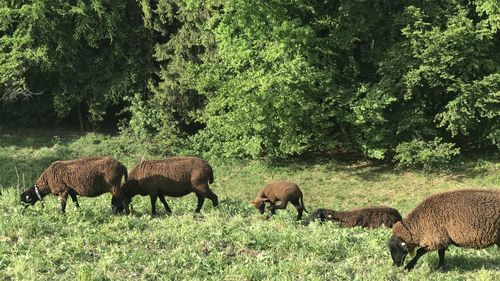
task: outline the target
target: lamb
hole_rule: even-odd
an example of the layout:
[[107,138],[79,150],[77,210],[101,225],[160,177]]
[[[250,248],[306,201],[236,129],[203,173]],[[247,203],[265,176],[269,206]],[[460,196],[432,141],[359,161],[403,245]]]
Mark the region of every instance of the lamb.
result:
[[122,177],[127,178],[127,169],[122,163],[110,157],[88,157],[79,159],[63,161],[54,161],[40,176],[34,186],[25,191],[21,195],[21,200],[26,206],[33,205],[38,201],[42,201],[45,196],[51,193],[59,197],[61,213],[65,213],[67,197],[70,196],[78,209],[79,205],[77,195],[88,197],[95,197],[107,192],[118,198],[121,198],[120,188]]
[[420,257],[429,251],[438,250],[439,262],[438,270],[444,270],[444,261],[445,251],[450,244],[468,248],[485,248],[495,244],[500,247],[500,190],[489,190],[468,189],[442,193],[430,196],[422,202],[409,214],[402,221],[395,224],[392,229],[392,236],[389,241],[388,246],[395,266],[401,266],[407,254],[413,254],[416,247],[420,246],[414,257],[404,268],[410,270],[414,267]]
[[348,211],[337,211],[326,209],[318,209],[313,212],[310,217],[310,220],[318,219],[322,222],[327,221],[339,222],[342,227],[352,227],[359,226],[363,227],[376,228],[384,225],[390,228],[397,222],[403,220],[400,214],[396,209],[385,206],[373,206],[363,208],[355,209]]
[[[154,216],[156,213],[156,201],[159,198],[168,213],[172,212],[166,201],[164,196],[181,197],[194,192],[199,200],[195,212],[198,213],[202,208],[205,198],[211,199],[214,207],[218,205],[218,196],[210,190],[209,185],[214,182],[214,179],[212,167],[205,161],[196,157],[170,157],[162,160],[155,160],[143,161],[133,168],[128,177],[128,181],[122,185],[124,197],[123,205],[128,207],[132,199],[135,195],[150,196],[151,202],[151,211]],[[112,205],[116,208],[120,210],[119,198],[112,198]]]
[[[303,195],[300,189],[297,184],[290,182],[282,181],[280,182],[275,182],[265,185],[257,195],[255,199],[250,202],[252,204],[258,209],[261,214],[265,213],[264,212],[266,202],[270,203],[269,210],[274,215],[276,209],[286,209],[288,201],[292,203],[296,209],[298,213],[297,220],[300,220],[302,217],[303,211],[307,212],[303,200]],[[278,201],[280,201],[280,205],[274,204]]]

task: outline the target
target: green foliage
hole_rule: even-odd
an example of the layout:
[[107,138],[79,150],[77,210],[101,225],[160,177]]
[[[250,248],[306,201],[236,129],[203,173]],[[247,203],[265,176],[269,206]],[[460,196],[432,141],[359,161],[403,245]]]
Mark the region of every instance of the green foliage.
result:
[[[262,155],[278,156],[300,154],[311,149],[325,146],[324,140],[328,138],[332,124],[330,120],[338,111],[331,108],[337,101],[337,94],[331,91],[333,78],[328,68],[317,68],[320,42],[315,34],[308,17],[313,13],[314,6],[307,4],[292,7],[281,1],[231,1],[224,6],[224,13],[214,32],[217,48],[214,55],[206,58],[200,69],[201,75],[197,87],[199,92],[207,96],[208,102],[199,120],[207,126],[192,140],[202,150],[209,150],[211,154],[227,156],[247,156],[256,157]],[[329,142],[329,146],[334,146],[336,142]]]
[[[408,37],[415,38],[412,44],[413,55],[419,62],[418,68],[411,69],[405,78],[407,88],[406,99],[412,99],[411,95],[416,94],[423,90],[435,93],[430,105],[440,111],[434,118],[441,126],[447,125],[447,130],[453,135],[468,135],[473,132],[475,137],[492,131],[491,124],[498,124],[498,93],[500,87],[498,74],[493,74],[498,67],[491,57],[483,55],[491,52],[491,42],[495,33],[489,29],[480,25],[474,26],[471,20],[466,17],[466,11],[459,11],[458,15],[450,17],[445,30],[441,30],[436,27],[426,31],[430,27],[419,19],[413,26],[403,30],[403,34]],[[444,98],[437,98],[435,94],[441,94]],[[484,138],[479,138],[484,142]]]
[[440,120],[440,126],[446,126],[446,129],[451,132],[453,136],[460,135],[473,135],[474,137],[481,136],[477,142],[483,142],[488,141],[500,148],[500,74],[496,73],[484,77],[481,81],[476,81],[471,85],[466,85],[461,89],[462,93],[446,105],[446,110],[437,116]]
[[45,95],[43,94],[27,98],[29,100],[25,100],[18,96],[17,100],[2,103],[0,101],[0,120],[2,120],[1,125],[9,127],[19,127],[23,126],[36,127],[46,127],[50,126],[54,127],[64,122],[56,117],[58,117],[54,109],[53,100]]
[[132,137],[133,140],[137,142],[147,143],[156,147],[165,153],[172,152],[173,148],[180,145],[176,142],[178,134],[176,130],[176,122],[168,112],[158,109],[152,101],[149,100],[143,101],[139,95],[136,95],[132,98],[127,98],[125,99],[131,103],[127,110],[132,114],[132,117],[128,123],[123,125],[121,129],[122,135]]
[[108,112],[121,112],[124,118],[118,125],[124,135],[149,144],[164,153],[186,152],[221,157],[257,158],[263,156],[279,158],[316,152],[347,151],[359,153],[370,158],[393,160],[395,148],[424,140],[442,139],[462,151],[500,148],[499,94],[500,84],[499,4],[496,0],[386,1],[233,0],[188,1],[170,0],[98,0],[62,1],[51,0],[13,1],[2,0],[0,9],[0,97],[17,102],[1,105],[2,124],[20,117],[25,123],[46,124],[67,116],[74,118],[81,112],[81,121],[89,120],[96,129]]
[[32,94],[29,83],[29,77],[27,77],[32,68],[48,60],[46,47],[36,45],[34,38],[33,24],[38,20],[43,12],[41,7],[30,1],[17,1],[1,0],[0,5],[0,102],[5,101],[13,101]]
[[448,138],[451,133],[453,143],[460,143],[466,146],[495,144],[498,124],[498,74],[499,62],[494,54],[500,49],[494,45],[496,31],[482,22],[475,22],[467,16],[470,11],[460,6],[444,6],[440,8],[410,6],[394,20],[395,26],[400,26],[402,37],[388,49],[388,54],[379,64],[380,82],[366,85],[366,90],[360,91],[362,98],[353,109],[359,124],[361,144],[365,152],[369,155],[371,150],[380,151],[384,157],[399,145],[407,143],[418,143],[422,139]]
[[146,158],[161,157],[161,153],[156,146],[151,145],[150,143],[138,142],[133,138],[125,134],[115,137],[91,133],[81,136],[74,134],[69,134],[63,131],[31,131],[21,130],[14,133],[0,131],[0,169],[2,172],[0,179],[0,186],[14,186],[18,188],[24,188],[34,183],[42,171],[46,169],[53,161],[78,158],[88,156],[111,156],[121,160],[125,164],[129,166],[135,165],[140,160]]
[[493,30],[498,31],[500,28],[500,4],[498,1],[494,0],[474,0],[473,3],[475,4],[477,13],[482,16],[484,17],[484,21],[490,25]]
[[394,159],[402,166],[418,167],[422,167],[426,170],[431,170],[439,167],[441,168],[450,162],[452,158],[460,153],[460,149],[455,147],[453,143],[443,143],[441,139],[437,138],[432,141],[414,140],[408,142],[400,143],[395,150],[395,155]]
[[94,124],[102,121],[107,107],[120,101],[122,97],[142,89],[149,73],[147,64],[152,60],[151,53],[152,46],[148,42],[148,33],[143,26],[141,15],[134,0],[120,1],[107,0],[103,1],[70,1],[37,0],[23,6],[14,1],[2,1],[2,35],[0,61],[0,79],[3,97],[28,95],[32,92],[43,92],[45,98],[51,100],[60,117],[66,116],[74,108],[88,108],[87,117]]
[[217,2],[204,4],[200,1],[164,1],[154,2],[146,0],[140,2],[143,13],[144,25],[156,40],[152,42],[154,50],[152,56],[155,60],[155,76],[148,80],[147,91],[126,99],[131,102],[128,110],[132,115],[129,125],[122,127],[123,131],[131,132],[141,141],[150,141],[165,151],[171,152],[192,147],[185,139],[196,132],[201,126],[197,121],[198,116],[205,103],[205,97],[198,94],[193,87],[196,76],[194,72],[193,61],[199,61],[199,57],[205,54],[213,43],[211,33],[205,31],[203,27],[205,23],[213,14],[217,14],[218,6]]
[[150,60],[148,50],[152,49],[147,43],[149,34],[143,27],[140,13],[136,12],[137,7],[135,1],[79,1],[74,5],[57,1],[53,3],[47,3],[47,15],[51,20],[40,26],[40,39],[43,44],[55,47],[48,49],[51,64],[49,70],[57,82],[54,92],[54,103],[57,111],[63,115],[67,114],[71,108],[78,107],[83,103],[88,105],[89,119],[94,122],[101,121],[106,108],[109,104],[118,102],[122,96],[132,93],[136,90],[142,90],[148,74],[147,67]]

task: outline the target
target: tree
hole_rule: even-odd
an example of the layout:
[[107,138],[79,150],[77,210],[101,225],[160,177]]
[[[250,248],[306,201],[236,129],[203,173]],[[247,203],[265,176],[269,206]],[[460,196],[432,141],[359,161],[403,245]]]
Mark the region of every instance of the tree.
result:
[[7,14],[5,26],[10,27],[12,36],[4,36],[3,53],[4,59],[0,71],[4,87],[17,89],[28,93],[33,89],[46,93],[47,97],[53,99],[54,107],[61,117],[76,109],[79,113],[81,127],[83,131],[83,109],[88,110],[88,117],[93,124],[101,121],[107,107],[111,104],[121,101],[123,97],[132,93],[144,90],[145,81],[150,74],[150,66],[152,48],[149,35],[143,24],[141,13],[136,1],[98,0],[61,1],[53,0],[35,0],[13,5],[13,1],[3,1],[3,11]]
[[32,27],[33,23],[37,20],[42,12],[38,6],[27,1],[14,1],[2,0],[0,3],[0,102],[11,102],[21,98],[27,98],[35,94],[30,87],[29,74],[35,71],[37,66],[47,61],[46,47],[42,46],[36,46]]

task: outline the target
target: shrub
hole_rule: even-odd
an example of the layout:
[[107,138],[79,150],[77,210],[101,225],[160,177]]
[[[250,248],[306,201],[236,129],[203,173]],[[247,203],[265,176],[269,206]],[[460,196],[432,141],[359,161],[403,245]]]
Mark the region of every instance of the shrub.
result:
[[460,149],[455,147],[453,143],[442,142],[442,138],[436,138],[432,141],[414,140],[398,144],[395,150],[396,154],[394,158],[400,166],[423,168],[425,170],[430,170],[444,165],[445,166],[449,163],[452,158],[460,153]]

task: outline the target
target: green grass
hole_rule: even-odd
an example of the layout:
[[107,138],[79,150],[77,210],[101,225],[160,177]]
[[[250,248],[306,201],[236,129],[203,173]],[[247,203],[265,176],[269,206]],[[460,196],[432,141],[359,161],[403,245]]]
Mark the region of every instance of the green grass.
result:
[[167,198],[174,214],[166,216],[159,202],[160,216],[151,217],[148,197],[134,197],[134,216],[111,216],[110,211],[110,194],[95,198],[79,198],[81,207],[78,211],[69,200],[66,215],[59,214],[56,196],[47,196],[44,203],[25,209],[19,203],[19,191],[32,184],[49,163],[57,159],[66,159],[89,155],[111,155],[132,168],[140,159],[163,157],[141,144],[136,144],[122,137],[113,137],[91,134],[83,137],[62,132],[29,131],[24,133],[0,132],[0,241],[0,279],[39,280],[128,280],[133,279],[156,280],[427,280],[500,280],[500,252],[497,246],[479,250],[450,247],[446,255],[447,271],[443,273],[434,271],[437,264],[437,253],[433,252],[424,256],[410,274],[393,266],[386,244],[390,234],[390,229],[341,228],[334,224],[304,226],[294,221],[295,213],[291,206],[269,220],[247,204],[265,182],[283,179],[297,182],[304,192],[306,207],[310,210],[320,207],[347,209],[363,206],[384,204],[397,208],[404,215],[413,209],[417,203],[431,193],[467,187],[500,188],[500,176],[497,155],[465,161],[451,171],[430,174],[416,171],[398,171],[387,165],[375,165],[366,161],[323,157],[277,162],[266,161],[210,160],[215,172],[215,182],[211,187],[219,196],[221,203],[218,208],[212,208],[211,202],[207,200],[200,216],[193,216],[197,198],[193,195],[177,199]]

